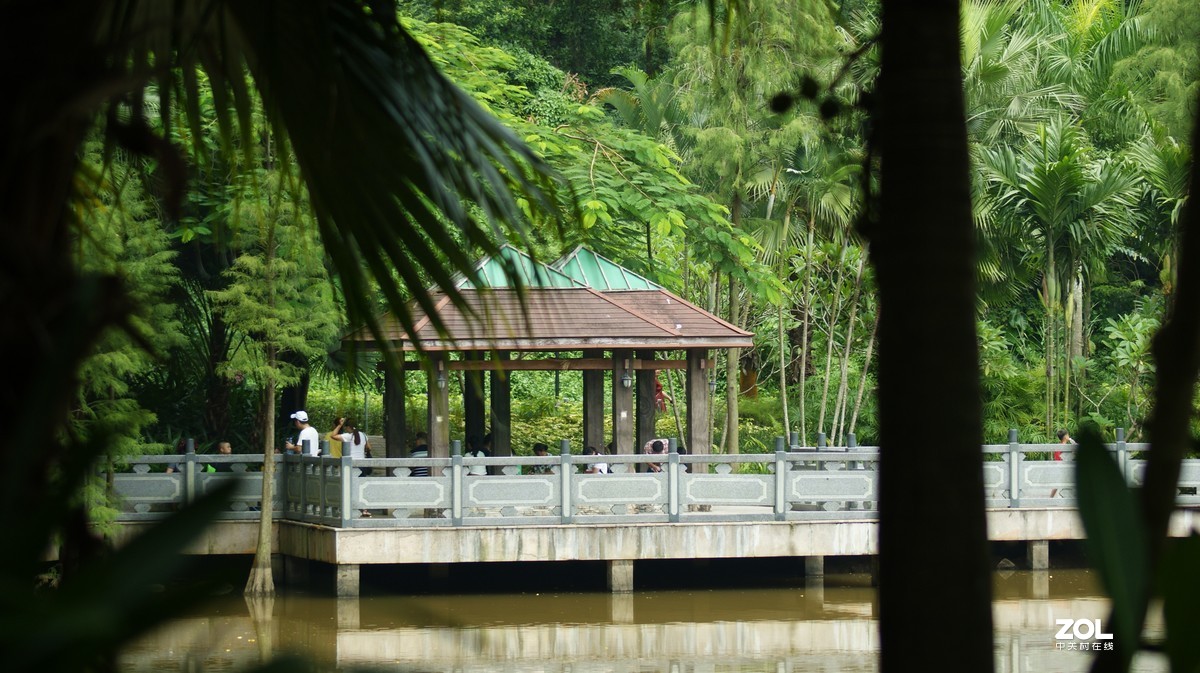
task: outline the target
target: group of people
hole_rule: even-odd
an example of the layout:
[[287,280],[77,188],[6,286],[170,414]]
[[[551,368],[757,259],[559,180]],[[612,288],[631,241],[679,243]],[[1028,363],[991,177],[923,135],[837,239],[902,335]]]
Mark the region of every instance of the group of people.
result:
[[[343,417],[336,418],[334,429],[324,435],[330,442],[339,442],[342,448],[341,454],[357,459],[372,458],[369,438],[357,428],[353,422]],[[298,431],[294,443],[291,438],[286,441],[284,446],[287,453],[308,455],[316,457],[321,455],[320,442],[320,434],[312,424],[306,411],[300,410],[291,414],[290,417]]]
[[[604,462],[589,462],[584,466],[583,473],[590,474],[607,474],[611,472],[608,463]],[[524,474],[549,474],[551,471],[551,466],[547,464],[539,464],[525,467]],[[545,443],[537,442],[532,446],[532,452],[534,457],[549,457],[549,448]],[[591,446],[587,446],[582,454],[585,456],[595,456],[602,455],[599,450]]]

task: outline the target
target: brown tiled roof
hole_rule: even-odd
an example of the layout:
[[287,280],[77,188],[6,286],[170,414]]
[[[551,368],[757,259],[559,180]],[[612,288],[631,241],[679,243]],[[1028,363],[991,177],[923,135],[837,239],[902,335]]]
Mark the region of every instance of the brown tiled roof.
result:
[[[690,348],[749,347],[752,334],[736,328],[663,290],[601,292],[588,288],[527,288],[523,307],[517,291],[508,289],[460,290],[473,315],[456,308],[444,295],[434,295],[434,303],[445,326],[446,337],[440,336],[427,315],[415,304],[411,305],[416,338],[425,350],[573,350],[587,348]],[[416,350],[415,343],[391,314],[381,317],[381,326],[385,338],[392,346],[406,350]],[[344,341],[362,345],[375,344],[375,340],[365,327],[346,335]]]
[[742,336],[749,340],[754,334],[738,328],[723,320],[665,290],[628,290],[626,291],[607,291],[605,295],[632,310],[678,332],[681,336],[696,337],[717,337]]

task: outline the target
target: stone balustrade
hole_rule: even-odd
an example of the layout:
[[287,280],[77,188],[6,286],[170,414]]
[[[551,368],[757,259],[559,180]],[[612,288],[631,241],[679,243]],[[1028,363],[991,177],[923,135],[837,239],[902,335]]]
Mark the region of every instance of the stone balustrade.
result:
[[[495,525],[672,523],[677,522],[738,522],[876,518],[879,451],[877,447],[794,447],[768,454],[716,455],[643,455],[520,457],[383,458],[354,460],[348,457],[277,456],[275,513],[279,518],[341,528],[376,528]],[[113,486],[123,504],[118,520],[157,519],[232,479],[238,483],[223,519],[255,519],[261,506],[261,455],[188,455],[146,456],[132,461],[128,470],[113,475]],[[1016,443],[982,446],[986,506],[990,509],[1075,507],[1073,445]],[[1130,485],[1142,484],[1147,445],[1118,442],[1107,445]],[[1181,473],[1179,503],[1186,506],[1200,505],[1200,460],[1186,460]],[[610,473],[586,473],[593,463],[607,463]],[[425,468],[431,476],[414,476],[415,468]],[[1065,460],[1052,459],[1060,450]]]

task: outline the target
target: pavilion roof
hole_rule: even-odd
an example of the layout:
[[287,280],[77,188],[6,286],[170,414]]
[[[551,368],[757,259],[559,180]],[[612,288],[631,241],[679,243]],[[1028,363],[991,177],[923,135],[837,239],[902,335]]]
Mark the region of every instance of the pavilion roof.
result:
[[[534,261],[519,251],[506,246],[501,253],[511,257],[503,261],[484,259],[478,264],[482,288],[459,277],[456,283],[466,308],[455,306],[447,295],[435,289],[432,293],[436,313],[442,322],[446,333],[439,334],[431,317],[414,302],[410,304],[414,330],[410,335],[390,312],[381,317],[380,324],[384,339],[393,349],[416,350],[447,351],[515,350],[532,351],[647,348],[656,349],[750,347],[753,334],[735,327],[649,281],[582,247],[556,262],[557,269]],[[364,326],[346,335],[342,341],[369,347],[380,345]],[[520,291],[510,286],[504,268],[518,268],[524,288]]]
[[454,285],[455,289],[511,288],[516,287],[515,279],[524,288],[556,288],[587,287],[587,282],[581,282],[551,266],[536,261],[526,254],[509,245],[505,245],[500,248],[498,257],[483,257],[474,267],[478,276],[475,282],[460,273],[454,276]]
[[573,279],[589,287],[603,291],[618,290],[650,290],[663,289],[661,286],[625,268],[589,249],[579,245],[571,252],[552,263],[551,267],[569,276]]

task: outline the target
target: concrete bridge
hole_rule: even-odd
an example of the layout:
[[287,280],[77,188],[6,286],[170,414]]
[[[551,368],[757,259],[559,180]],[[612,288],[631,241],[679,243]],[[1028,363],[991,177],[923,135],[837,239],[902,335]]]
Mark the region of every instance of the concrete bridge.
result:
[[[632,591],[634,562],[647,560],[770,557],[803,557],[807,575],[820,575],[827,556],[869,556],[877,553],[877,447],[794,448],[769,454],[739,455],[654,455],[525,457],[366,459],[278,456],[275,549],[292,576],[304,574],[306,561],[334,565],[338,595],[357,595],[362,565],[572,561],[605,561],[611,590]],[[130,472],[114,475],[114,487],[124,500],[122,535],[128,535],[226,481],[238,480],[229,509],[191,550],[200,554],[252,554],[261,495],[260,456],[185,455],[139,458]],[[1081,540],[1085,533],[1075,509],[1071,446],[1010,444],[983,446],[989,537],[994,541],[1027,542],[1030,568],[1048,568],[1050,540]],[[1192,507],[1200,505],[1200,460],[1188,460],[1183,467],[1174,533],[1182,536],[1194,528]],[[1130,485],[1141,485],[1145,466],[1138,454],[1149,446],[1119,442],[1109,446]],[[606,462],[612,473],[588,473],[587,467]],[[182,470],[168,474],[153,467],[177,462]],[[1066,461],[1052,461],[1052,452],[1066,449]],[[413,476],[413,468],[428,468],[432,476]]]

